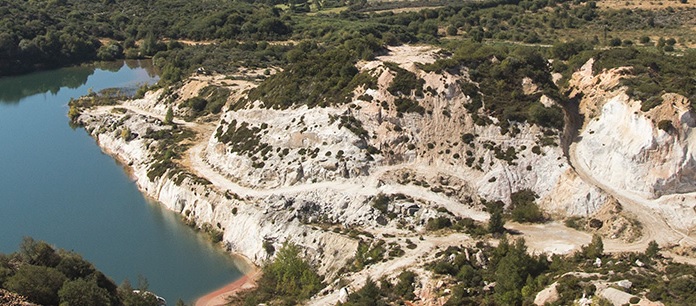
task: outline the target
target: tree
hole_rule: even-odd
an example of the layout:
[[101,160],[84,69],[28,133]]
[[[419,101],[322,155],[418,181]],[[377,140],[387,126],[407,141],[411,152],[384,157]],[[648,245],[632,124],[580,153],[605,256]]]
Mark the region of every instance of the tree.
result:
[[496,250],[496,253],[505,254],[500,260],[495,268],[495,278],[496,282],[495,293],[495,299],[501,305],[517,305],[521,303],[522,299],[522,289],[525,284],[525,282],[538,265],[536,260],[527,254],[527,248],[524,239],[517,239],[513,245],[509,245],[501,241],[500,250]]
[[[124,306],[155,306],[159,305],[155,295],[146,293],[142,291],[138,293],[134,292],[133,288],[127,279],[118,289],[118,294]],[[139,284],[141,286],[145,284]]]
[[59,301],[58,292],[67,278],[55,268],[25,264],[19,268],[16,274],[11,277],[4,283],[4,287],[11,291],[15,292],[26,297],[31,301],[43,305],[58,305]]
[[127,142],[127,141],[131,140],[132,135],[131,131],[128,127],[124,127],[121,132],[121,137],[123,140]]
[[300,256],[301,247],[289,242],[285,242],[282,247],[275,252],[277,258],[263,267],[263,275],[259,281],[257,289],[246,296],[244,304],[249,305],[255,305],[272,300],[282,300],[286,304],[297,304],[298,300],[306,299],[310,297],[320,290],[323,286],[320,276],[314,271],[311,265]]
[[158,42],[153,32],[149,32],[144,39],[141,46],[140,46],[143,53],[143,54],[148,55],[154,55],[158,51]]
[[164,119],[164,124],[172,124],[173,122],[173,110],[171,106],[167,109]]
[[583,247],[582,250],[586,258],[591,259],[598,258],[603,256],[603,242],[601,236],[598,234],[594,234],[592,240],[592,242],[588,245]]
[[64,253],[62,254],[60,263],[55,267],[67,277],[72,280],[79,278],[84,278],[92,274],[96,271],[95,267],[89,262],[85,260],[79,255],[75,253],[69,252],[71,253]]
[[45,242],[41,241],[36,241],[30,237],[24,237],[20,247],[20,255],[23,261],[28,264],[41,266],[54,267],[60,262],[61,258],[52,247]]
[[659,246],[657,242],[653,240],[651,240],[648,245],[645,251],[645,255],[649,258],[652,259],[656,258],[659,254],[660,248],[659,250]]
[[397,296],[406,300],[411,300],[415,299],[414,289],[414,285],[416,274],[411,271],[404,271],[399,274],[398,278],[399,282],[395,285],[393,289],[393,293]]
[[374,281],[369,277],[368,277],[363,287],[357,291],[349,295],[348,301],[345,305],[376,306],[381,306],[386,304],[381,298],[380,289]]
[[497,234],[503,233],[505,229],[504,228],[504,222],[502,214],[502,210],[496,210],[491,213],[491,214],[488,225],[488,229],[490,233]]
[[99,287],[96,282],[84,279],[79,279],[65,282],[62,287],[58,292],[60,299],[60,306],[82,306],[103,305],[107,306],[112,304],[109,299],[109,294],[106,289]]

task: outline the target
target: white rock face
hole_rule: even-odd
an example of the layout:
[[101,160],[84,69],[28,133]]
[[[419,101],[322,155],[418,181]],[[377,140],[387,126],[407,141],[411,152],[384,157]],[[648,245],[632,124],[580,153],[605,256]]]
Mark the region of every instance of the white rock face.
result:
[[[278,248],[286,241],[294,242],[304,247],[309,258],[314,260],[320,272],[330,275],[342,267],[348,258],[352,256],[357,244],[356,240],[328,231],[316,230],[301,224],[298,217],[306,202],[300,201],[292,202],[293,197],[288,198],[271,196],[265,198],[240,200],[228,197],[211,186],[199,183],[190,176],[178,181],[178,175],[169,176],[170,171],[152,181],[148,177],[148,170],[152,162],[149,148],[156,145],[156,141],[142,137],[148,128],[152,130],[164,129],[158,120],[129,112],[124,114],[108,112],[85,112],[79,119],[90,133],[97,138],[103,150],[129,166],[138,186],[145,194],[161,203],[171,210],[178,212],[201,225],[206,223],[219,229],[224,232],[223,240],[230,250],[240,254],[257,264],[263,263],[269,256],[264,246],[265,241]],[[121,136],[121,119],[128,117],[122,124],[129,127],[133,133],[138,134],[134,140],[126,141]]]
[[[309,109],[305,106],[281,110],[260,108],[264,104],[257,101],[249,104],[247,109],[226,112],[216,128],[217,133],[209,139],[205,152],[205,160],[222,174],[246,187],[268,189],[316,183],[346,180],[356,182],[375,180],[410,185],[412,181],[393,179],[385,169],[409,168],[422,175],[442,174],[463,182],[470,198],[509,203],[511,194],[528,188],[538,194],[543,207],[561,215],[590,215],[607,200],[602,193],[574,177],[560,146],[559,136],[549,136],[557,145],[540,145],[544,130],[535,125],[513,123],[519,131],[516,135],[505,134],[495,125],[481,126],[474,124],[472,117],[465,107],[472,100],[461,92],[459,82],[471,82],[465,70],[458,74],[425,72],[413,65],[414,60],[425,64],[435,60],[431,49],[399,47],[391,54],[373,61],[359,63],[359,68],[377,78],[377,86],[372,88],[357,88],[352,103],[331,107]],[[384,65],[383,61],[395,62],[425,81],[422,97],[413,93],[405,96],[424,108],[423,114],[412,112],[397,112],[396,104],[399,98],[387,90],[396,73]],[[271,148],[266,154],[254,152],[240,152],[233,143],[226,143],[218,136],[242,127],[260,130],[252,136],[255,142]],[[496,154],[495,150],[513,150],[516,157],[507,161]],[[555,102],[544,95],[540,102],[549,108]],[[525,87],[532,91],[538,88],[527,79]],[[466,133],[475,137],[465,144],[462,137]],[[348,121],[358,122],[359,129],[354,129]],[[364,135],[355,134],[362,128]]]
[[[376,240],[393,234],[410,235],[413,241],[422,233],[427,219],[450,215],[484,221],[489,217],[482,209],[481,200],[510,202],[510,194],[527,189],[539,195],[538,204],[555,215],[592,215],[608,200],[605,194],[576,177],[563,154],[559,132],[524,123],[511,123],[515,132],[503,133],[497,125],[476,125],[466,106],[472,100],[460,90],[460,82],[470,82],[467,72],[449,73],[425,72],[412,63],[417,60],[425,63],[434,61],[434,52],[428,49],[400,47],[389,56],[357,65],[376,80],[375,85],[358,87],[349,103],[335,106],[310,108],[303,106],[280,110],[262,108],[262,101],[251,101],[241,110],[225,110],[219,117],[209,116],[196,122],[175,121],[181,128],[196,132],[190,148],[160,174],[150,171],[158,161],[161,142],[147,135],[170,128],[160,122],[169,107],[183,101],[172,102],[159,91],[114,107],[103,107],[85,110],[79,120],[105,151],[129,165],[140,189],[149,196],[198,225],[222,230],[224,242],[230,250],[241,254],[258,264],[269,258],[269,250],[289,241],[300,244],[324,275],[331,277],[356,253],[359,239]],[[384,60],[395,62],[424,81],[422,92],[395,96],[388,89],[397,72],[384,64]],[[180,99],[192,97],[208,84],[222,84],[222,77],[205,81],[191,80],[175,91]],[[382,212],[372,204],[379,194],[392,197]],[[412,112],[396,111],[405,99],[423,108]],[[133,135],[128,141],[120,135],[123,127],[128,127]],[[550,108],[555,102],[544,96],[540,103]],[[536,86],[527,79],[525,87],[534,92]],[[173,107],[178,117],[187,110]],[[239,89],[229,100],[239,99]],[[482,110],[477,116],[487,116]]]
[[[576,75],[575,81],[580,92],[586,94],[581,101],[580,109],[585,116],[585,124],[577,146],[577,155],[587,166],[595,177],[601,177],[609,185],[615,188],[641,193],[651,197],[696,191],[696,181],[692,180],[696,173],[694,127],[694,115],[687,99],[677,94],[665,94],[663,103],[647,112],[640,111],[641,102],[630,99],[623,87],[618,87],[619,69],[614,69],[592,77]],[[668,131],[658,128],[660,121],[667,123]]]

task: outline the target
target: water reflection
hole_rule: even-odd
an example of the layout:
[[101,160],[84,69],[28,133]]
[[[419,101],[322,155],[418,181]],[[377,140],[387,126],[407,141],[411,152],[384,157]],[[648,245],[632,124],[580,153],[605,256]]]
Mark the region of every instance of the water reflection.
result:
[[103,154],[92,138],[83,130],[71,130],[67,124],[67,102],[91,91],[100,92],[106,88],[135,88],[138,84],[155,82],[157,78],[149,61],[101,63],[91,67],[77,67],[8,78],[0,80],[0,155],[0,253],[13,253],[24,235],[46,241],[57,247],[77,252],[119,283],[126,279],[134,282],[140,274],[149,280],[151,289],[172,302],[180,298],[188,302],[241,276],[239,269],[231,259],[213,245],[202,235],[181,223],[179,215],[156,204],[147,204],[133,182],[112,158]]
[[126,61],[97,62],[93,64],[33,73],[19,76],[0,78],[0,103],[15,104],[24,98],[36,94],[49,93],[55,96],[61,88],[66,88],[75,89],[85,84],[90,76],[94,74],[95,69],[99,69],[114,72],[120,71],[124,65],[131,69],[140,68],[144,69],[150,78],[157,78],[157,72],[151,60],[124,60]]

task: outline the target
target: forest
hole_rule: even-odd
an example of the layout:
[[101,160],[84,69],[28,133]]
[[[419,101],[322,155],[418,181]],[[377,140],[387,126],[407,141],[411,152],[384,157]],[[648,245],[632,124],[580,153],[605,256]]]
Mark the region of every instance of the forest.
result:
[[[517,42],[544,46],[578,37],[595,45],[654,45],[668,52],[694,39],[692,31],[676,31],[696,17],[694,9],[673,9],[669,11],[617,10],[600,11],[594,1],[540,0],[441,1],[434,3],[427,1],[394,2],[352,1],[277,1],[273,0],[251,1],[213,1],[153,0],[148,1],[118,0],[91,1],[81,0],[9,0],[0,4],[0,76],[12,75],[93,61],[126,58],[160,57],[159,68],[169,67],[170,76],[164,79],[172,81],[200,66],[213,70],[230,71],[241,66],[285,65],[306,49],[306,42],[328,48],[336,47],[353,38],[373,37],[381,44],[424,43],[447,46],[462,40],[493,43]],[[423,10],[394,13],[392,6],[426,6]],[[675,36],[662,38],[662,43],[644,35],[646,30]]]

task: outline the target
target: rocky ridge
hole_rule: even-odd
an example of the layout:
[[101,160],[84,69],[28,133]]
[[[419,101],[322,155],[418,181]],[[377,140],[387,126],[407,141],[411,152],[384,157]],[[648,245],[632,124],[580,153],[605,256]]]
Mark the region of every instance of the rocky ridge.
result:
[[[622,227],[608,207],[617,200],[578,174],[564,153],[563,132],[524,123],[513,123],[515,133],[503,132],[496,124],[477,125],[466,107],[472,98],[463,93],[459,84],[471,82],[465,69],[457,72],[426,72],[414,63],[431,63],[440,56],[434,48],[406,46],[392,48],[390,54],[358,65],[358,69],[371,75],[377,82],[356,88],[350,103],[325,108],[296,107],[282,110],[265,108],[262,101],[249,101],[245,107],[185,122],[175,118],[176,129],[162,121],[169,106],[178,117],[188,114],[182,97],[194,97],[204,85],[224,86],[232,91],[228,104],[237,103],[254,84],[217,77],[194,77],[176,90],[176,98],[162,90],[150,92],[145,97],[116,105],[83,109],[77,119],[105,151],[129,166],[141,191],[198,225],[223,232],[222,239],[230,251],[244,255],[256,264],[262,264],[285,240],[300,244],[322,273],[331,279],[354,257],[359,244],[387,245],[387,251],[403,249],[403,255],[385,257],[383,261],[354,274],[343,270],[341,275],[360,285],[368,274],[374,277],[396,274],[400,268],[417,268],[434,249],[466,243],[466,236],[457,233],[433,235],[424,229],[428,220],[440,216],[488,220],[483,201],[501,201],[509,205],[512,193],[528,189],[538,196],[537,203],[548,213],[557,217],[577,216],[586,218],[604,216],[604,220]],[[654,122],[640,114],[625,121],[653,128],[634,135],[654,134],[652,149],[673,145],[670,149],[649,151],[650,146],[626,146],[613,128],[603,134],[618,102],[629,100],[615,91],[620,70],[591,75],[591,62],[570,81],[582,95],[580,109],[586,116],[576,154],[598,178],[608,174],[606,162],[618,158],[611,155],[634,153],[644,158],[631,157],[633,164],[612,165],[615,169],[648,169],[654,179],[647,185],[635,180],[609,181],[619,187],[631,186],[640,191],[673,192],[692,188],[677,175],[690,169],[689,113],[678,96],[664,97],[675,104],[666,103],[646,115],[671,119],[677,131],[655,131]],[[162,140],[147,136],[153,133],[180,129],[193,131],[196,135],[183,141],[191,147],[175,160],[175,165],[153,176],[153,167],[159,160]],[[423,79],[423,92],[395,93],[389,88],[399,71],[393,64]],[[638,161],[668,159],[683,162],[660,168],[646,167]],[[661,210],[676,215],[694,206],[663,205]],[[335,301],[340,288],[328,287],[331,294],[314,302]],[[627,151],[601,149],[600,141],[610,141]],[[403,103],[414,103],[422,108],[404,112]],[[539,102],[548,107],[556,103],[545,95]],[[374,205],[382,196],[389,199],[385,208]],[[608,231],[618,239],[625,232],[625,228]],[[524,90],[537,90],[527,78]],[[123,137],[123,127],[128,127],[131,136]],[[636,106],[620,108],[626,115]],[[427,280],[430,272],[421,270],[422,279]],[[594,153],[604,158],[584,159]],[[405,239],[417,247],[407,249]]]

